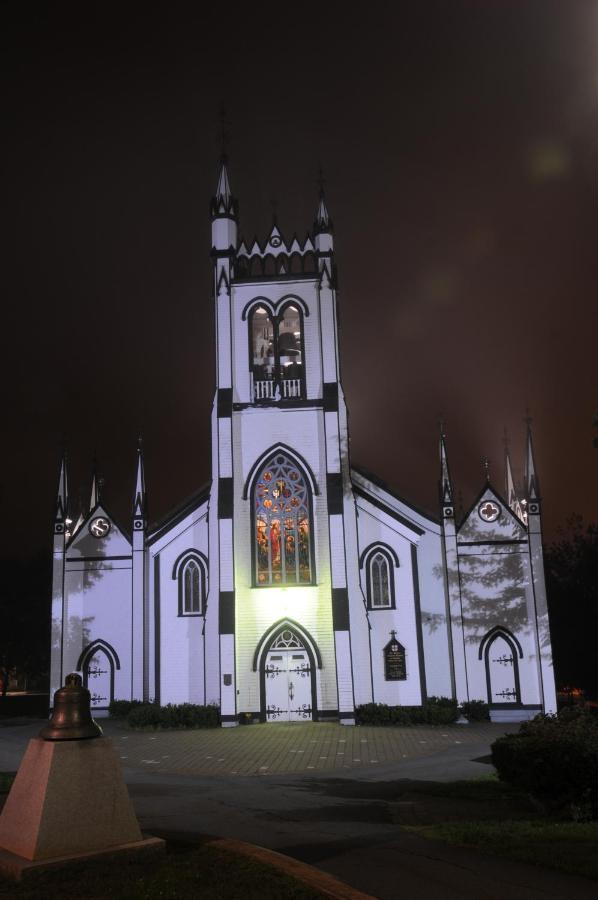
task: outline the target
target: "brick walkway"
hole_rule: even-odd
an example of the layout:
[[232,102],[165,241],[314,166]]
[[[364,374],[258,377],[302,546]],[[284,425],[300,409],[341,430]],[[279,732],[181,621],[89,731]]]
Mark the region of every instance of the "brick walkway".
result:
[[487,745],[511,728],[488,723],[439,727],[422,726],[395,728],[353,727],[327,723],[295,724],[262,724],[233,728],[208,730],[140,732],[130,730],[116,722],[103,719],[101,724],[106,736],[111,737],[125,767],[175,774],[214,775],[261,775],[291,773],[328,772],[374,766],[429,756],[458,745]]

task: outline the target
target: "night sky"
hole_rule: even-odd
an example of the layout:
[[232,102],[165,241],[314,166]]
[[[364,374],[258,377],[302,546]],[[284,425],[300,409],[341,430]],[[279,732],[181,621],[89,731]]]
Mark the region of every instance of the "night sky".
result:
[[444,417],[453,478],[467,506],[483,483],[482,457],[489,456],[492,481],[503,490],[503,429],[508,428],[516,477],[521,475],[526,406],[531,411],[547,538],[574,512],[597,519],[598,451],[592,448],[592,415],[598,407],[597,336],[598,240],[598,3],[519,0],[369,4],[356,14],[345,4],[257,6],[255,16],[224,3],[217,7],[100,5],[6,4],[2,9],[3,118],[3,421],[1,498],[5,527],[1,552],[26,554],[48,547],[62,437],[67,436],[73,500],[87,500],[93,455],[97,454],[107,507],[128,525],[138,433],[144,436],[150,519],[159,518],[209,479],[214,357],[209,208],[220,151],[219,107],[227,107],[231,182],[240,203],[240,234],[265,238],[275,213],[284,236],[311,230],[316,207],[318,168],[324,167],[328,207],[334,221],[341,321],[342,378],[350,414],[352,460],[370,469],[414,504],[437,513],[438,419]]

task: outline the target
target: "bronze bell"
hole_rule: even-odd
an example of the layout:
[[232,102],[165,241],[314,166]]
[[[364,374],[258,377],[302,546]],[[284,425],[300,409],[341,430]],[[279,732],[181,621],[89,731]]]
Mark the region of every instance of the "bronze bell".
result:
[[57,690],[54,695],[54,705],[51,718],[48,724],[40,731],[39,736],[44,739],[56,741],[90,739],[102,736],[102,730],[91,717],[90,704],[91,696],[89,690],[82,685],[82,677],[76,673],[70,673],[65,680],[65,686]]

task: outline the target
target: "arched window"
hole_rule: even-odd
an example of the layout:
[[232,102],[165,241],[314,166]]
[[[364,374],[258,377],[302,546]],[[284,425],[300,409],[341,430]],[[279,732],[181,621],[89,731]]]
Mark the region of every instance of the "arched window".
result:
[[183,579],[183,607],[182,611],[184,615],[197,614],[201,613],[200,571],[199,566],[195,560],[191,559],[184,566],[182,575]]
[[370,546],[364,553],[361,562],[365,567],[365,576],[368,607],[373,610],[395,608],[394,577],[394,570],[399,564],[396,554],[391,548],[378,544]]
[[252,494],[254,531],[254,582],[256,586],[312,584],[311,497],[306,479],[295,463],[282,453],[277,453],[262,469],[255,481]]
[[276,316],[272,315],[264,305],[258,305],[252,311],[249,318],[250,363],[253,376],[254,399],[267,401],[297,399],[304,396],[303,335],[303,314],[298,304],[290,302],[286,304]]
[[178,581],[178,616],[200,616],[205,614],[206,601],[207,569],[207,559],[199,550],[187,550],[178,557],[173,567],[172,578]]
[[272,380],[274,376],[275,359],[274,336],[274,329],[271,317],[267,309],[258,305],[251,314],[250,324],[252,359],[252,366],[255,379],[259,381]]
[[379,551],[372,558],[370,564],[370,576],[372,605],[374,608],[387,607],[391,607],[390,588],[389,564],[386,556]]

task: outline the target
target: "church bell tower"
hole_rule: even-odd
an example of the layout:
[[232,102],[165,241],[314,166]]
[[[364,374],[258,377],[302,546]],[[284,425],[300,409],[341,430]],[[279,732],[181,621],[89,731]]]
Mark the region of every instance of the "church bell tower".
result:
[[223,157],[211,206],[217,360],[216,391],[212,421],[212,491],[210,503],[210,604],[217,596],[218,622],[205,620],[219,646],[219,671],[211,673],[214,694],[217,678],[223,723],[235,724],[243,714],[269,722],[332,718],[354,721],[347,548],[356,547],[355,516],[350,483],[346,410],[340,382],[332,223],[321,191],[312,235],[286,237],[275,222],[267,238],[249,244],[238,238],[238,205],[231,191],[227,161]]

